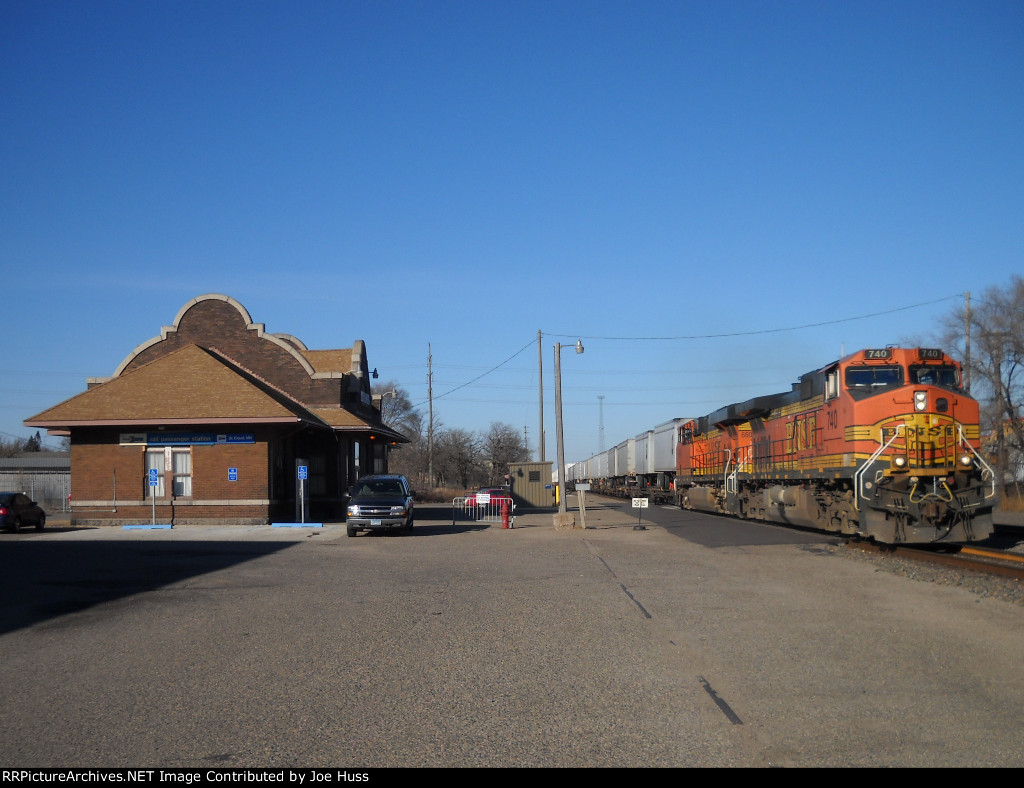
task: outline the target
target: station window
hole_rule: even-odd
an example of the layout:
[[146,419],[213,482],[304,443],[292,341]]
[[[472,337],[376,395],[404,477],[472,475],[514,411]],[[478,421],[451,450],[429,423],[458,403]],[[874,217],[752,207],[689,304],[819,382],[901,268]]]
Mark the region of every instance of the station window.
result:
[[172,454],[173,482],[172,486],[174,497],[191,497],[192,493],[191,458],[191,449],[173,449]]
[[[146,466],[144,495],[148,497],[154,495],[158,498],[165,497],[165,479],[166,471],[170,470],[173,495],[177,497],[192,497],[191,458],[191,447],[157,447],[146,449]],[[150,473],[155,469],[157,483],[154,491],[149,481]]]
[[[147,449],[146,454],[146,472],[144,480],[144,484],[145,488],[144,492],[146,497],[154,496],[160,498],[164,497],[164,452],[161,447],[160,449]],[[157,484],[155,490],[151,483],[152,471],[156,471]]]

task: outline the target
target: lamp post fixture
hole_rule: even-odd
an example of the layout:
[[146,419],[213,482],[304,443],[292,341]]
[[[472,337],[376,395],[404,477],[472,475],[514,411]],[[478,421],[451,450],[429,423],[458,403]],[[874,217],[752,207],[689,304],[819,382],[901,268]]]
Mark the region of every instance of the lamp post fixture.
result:
[[[380,422],[382,426],[388,426],[384,413],[385,407],[385,399],[390,396],[396,401],[398,394],[397,389],[393,389],[383,392],[378,395],[380,400],[379,409]],[[394,444],[390,441],[384,443],[384,451],[385,467],[389,472],[390,466],[389,462],[391,449]]]
[[382,392],[376,395],[379,399],[378,412],[379,410],[380,420],[383,425],[387,426],[387,421],[385,418],[385,402],[387,397],[391,397],[393,400],[397,400],[398,394],[397,390],[393,388],[391,390]]
[[[564,444],[562,418],[561,378],[560,354],[563,347],[560,343],[556,343],[554,358],[555,382],[555,402],[556,418],[558,477],[559,505],[559,517],[556,521],[556,527],[567,513],[566,505]],[[581,340],[577,340],[575,347],[576,354],[582,354],[584,350]]]

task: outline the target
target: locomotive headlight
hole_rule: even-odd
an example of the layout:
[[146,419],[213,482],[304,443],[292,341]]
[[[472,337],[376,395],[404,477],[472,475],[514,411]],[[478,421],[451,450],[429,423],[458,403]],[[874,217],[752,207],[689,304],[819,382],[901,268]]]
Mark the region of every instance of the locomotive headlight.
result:
[[920,411],[924,411],[927,406],[927,392],[923,391],[916,391],[914,394],[914,402],[915,410]]
[[907,467],[907,458],[904,456],[896,456],[893,461],[894,467],[901,469]]
[[966,468],[971,466],[973,461],[971,455],[965,453],[960,455],[958,459],[959,465]]

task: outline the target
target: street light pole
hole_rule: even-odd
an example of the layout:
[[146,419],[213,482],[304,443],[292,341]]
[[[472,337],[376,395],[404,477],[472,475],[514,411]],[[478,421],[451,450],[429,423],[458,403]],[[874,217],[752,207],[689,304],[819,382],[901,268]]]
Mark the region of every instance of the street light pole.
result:
[[539,372],[538,376],[539,386],[539,417],[540,421],[539,432],[539,444],[538,459],[542,464],[546,459],[546,450],[545,446],[546,438],[544,427],[544,407],[543,384],[542,341],[542,332],[538,329],[538,358]]
[[[565,525],[567,511],[566,503],[564,441],[562,415],[561,376],[560,354],[563,346],[559,343],[555,343],[554,367],[555,379],[555,399],[557,446],[559,509],[556,526]],[[575,346],[576,354],[582,354],[584,350],[581,340],[578,340]]]

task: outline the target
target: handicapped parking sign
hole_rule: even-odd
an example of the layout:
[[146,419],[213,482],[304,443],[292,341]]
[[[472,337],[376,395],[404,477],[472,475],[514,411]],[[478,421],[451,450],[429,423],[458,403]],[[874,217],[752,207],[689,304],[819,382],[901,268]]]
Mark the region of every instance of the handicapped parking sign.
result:
[[158,470],[155,468],[151,468],[149,471],[149,486],[154,487],[158,486]]

